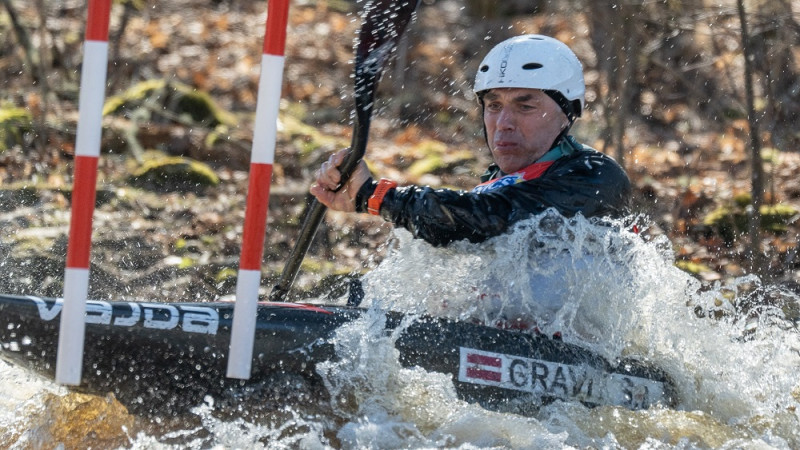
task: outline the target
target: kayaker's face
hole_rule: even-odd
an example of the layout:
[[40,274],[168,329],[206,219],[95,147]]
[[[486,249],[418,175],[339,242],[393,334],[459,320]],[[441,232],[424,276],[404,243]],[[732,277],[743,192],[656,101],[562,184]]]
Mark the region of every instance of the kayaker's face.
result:
[[511,173],[531,165],[548,151],[556,138],[568,124],[567,118],[556,102],[541,90],[521,88],[499,88],[491,90],[484,95],[484,124],[487,132],[488,144],[495,162],[504,173]]

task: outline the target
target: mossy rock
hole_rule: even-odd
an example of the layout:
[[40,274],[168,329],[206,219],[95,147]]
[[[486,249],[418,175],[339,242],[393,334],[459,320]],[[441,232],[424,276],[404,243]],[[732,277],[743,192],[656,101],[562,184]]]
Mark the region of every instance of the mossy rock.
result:
[[15,107],[8,107],[4,106],[0,108],[0,153],[13,146],[23,144],[24,135],[32,131],[32,116],[26,109]]
[[781,204],[776,204],[774,205],[766,205],[761,207],[761,226],[765,229],[777,233],[782,233],[788,231],[788,225],[798,218],[799,211],[791,205]]
[[[728,243],[733,242],[736,236],[747,231],[748,221],[748,215],[746,209],[750,202],[749,194],[740,194],[735,197],[733,205],[723,205],[714,210],[704,218],[703,224],[709,227],[713,230]],[[800,211],[790,205],[782,204],[762,205],[760,209],[760,226],[762,230],[778,234],[787,231],[789,225],[800,215]]]
[[415,146],[412,150],[414,154],[422,155],[422,159],[417,159],[407,170],[408,174],[414,177],[418,177],[425,174],[433,173],[445,167],[444,155],[447,149],[444,143],[432,140],[424,140]]
[[301,156],[307,156],[321,148],[341,148],[347,146],[349,142],[339,138],[326,135],[322,133],[315,127],[305,123],[299,118],[289,113],[279,115],[280,123],[279,132],[288,137],[300,152]]
[[[55,188],[42,183],[31,185],[19,181],[8,186],[0,186],[0,212],[5,212],[12,211],[18,208],[34,206],[40,204],[42,198],[42,194],[48,192],[60,194],[69,201],[71,201],[72,191],[72,186],[59,187]],[[115,200],[117,196],[115,190],[101,187],[96,189],[95,200],[95,207],[99,207]]]
[[230,293],[235,292],[235,289],[238,278],[238,271],[233,267],[223,267],[214,274],[214,284],[219,291],[225,293]]
[[711,268],[704,264],[692,261],[686,260],[679,260],[675,262],[675,266],[684,271],[688,273],[696,276],[708,272],[712,272]]
[[[102,206],[113,202],[118,199],[116,190],[100,187],[96,189],[95,198],[95,208],[98,208]],[[71,202],[73,190],[73,186],[67,186],[69,187],[54,189]]]
[[743,209],[748,207],[752,202],[752,195],[748,192],[740,192],[735,194],[733,198],[734,203],[739,209]]
[[415,161],[408,169],[408,174],[413,177],[419,177],[425,174],[435,173],[445,167],[445,163],[441,155],[431,154],[420,160]]
[[[150,114],[158,114],[160,110],[167,111],[173,115],[189,119],[193,122],[212,128],[222,125],[233,125],[236,121],[233,115],[216,104],[208,93],[194,89],[190,86],[178,82],[161,79],[141,81],[121,94],[108,98],[103,109],[103,115],[116,114],[125,114],[132,115],[136,111],[148,105],[151,107],[146,110]],[[165,118],[171,119],[170,114],[164,114]]]
[[775,164],[779,163],[780,159],[781,153],[778,149],[774,148],[767,147],[762,149],[760,155],[763,162],[771,164]]
[[471,152],[462,150],[452,150],[443,142],[430,139],[426,139],[414,146],[411,151],[412,154],[421,156],[407,170],[408,174],[413,177],[419,177],[425,174],[435,174],[444,173],[450,171],[455,167],[462,165],[466,162],[474,158],[474,156]]
[[147,160],[134,172],[129,181],[132,185],[146,189],[162,192],[174,191],[203,193],[207,188],[219,185],[219,179],[211,167],[201,162],[183,157],[161,157]]
[[40,196],[38,191],[35,187],[27,186],[17,188],[11,187],[0,187],[0,211],[6,212],[11,211],[19,207],[33,206],[40,201]]

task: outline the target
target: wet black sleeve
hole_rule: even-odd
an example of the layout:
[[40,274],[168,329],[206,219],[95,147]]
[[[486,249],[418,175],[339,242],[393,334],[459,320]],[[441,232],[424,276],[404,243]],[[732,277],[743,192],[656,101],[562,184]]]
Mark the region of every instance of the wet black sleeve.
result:
[[630,183],[623,169],[612,159],[597,151],[582,151],[558,160],[539,178],[479,194],[463,191],[414,186],[402,187],[388,192],[381,207],[381,217],[409,230],[416,237],[421,238],[436,246],[445,245],[453,241],[467,239],[472,242],[480,242],[504,232],[515,222],[552,208],[569,217],[580,213],[587,217],[607,216],[618,217],[627,214],[630,194]]

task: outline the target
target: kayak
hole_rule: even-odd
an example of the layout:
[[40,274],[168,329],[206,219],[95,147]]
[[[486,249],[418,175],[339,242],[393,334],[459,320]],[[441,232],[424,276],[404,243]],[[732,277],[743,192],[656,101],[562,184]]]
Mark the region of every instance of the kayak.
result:
[[[174,413],[193,407],[209,398],[226,399],[256,396],[287,375],[301,379],[322,395],[325,388],[314,368],[318,363],[337,359],[331,339],[338,328],[363,316],[367,311],[361,307],[270,302],[262,302],[258,305],[252,374],[249,380],[228,379],[225,375],[234,307],[232,302],[189,303],[117,302],[91,300],[87,302],[83,376],[78,391],[104,395],[110,392],[123,404],[135,411],[169,410]],[[409,325],[400,312],[386,312],[385,331],[402,329],[395,343],[402,365],[450,375],[459,398],[493,410],[533,410],[551,401],[577,401],[589,406],[611,405],[640,410],[656,405],[674,406],[677,400],[670,378],[661,370],[631,359],[612,363],[582,347],[539,334],[431,317],[416,317]],[[0,359],[54,380],[62,299],[0,294]]]

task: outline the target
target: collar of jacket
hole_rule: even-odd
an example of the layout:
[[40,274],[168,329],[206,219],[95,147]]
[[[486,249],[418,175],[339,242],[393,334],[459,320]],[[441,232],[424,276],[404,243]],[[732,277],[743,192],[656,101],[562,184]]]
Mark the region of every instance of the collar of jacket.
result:
[[[579,150],[581,146],[572,136],[565,136],[560,142],[541,157],[533,164],[545,162],[554,161],[560,158],[571,154]],[[498,166],[493,162],[487,169],[485,173],[481,175],[480,179],[481,183],[502,177],[508,174],[500,170]]]

